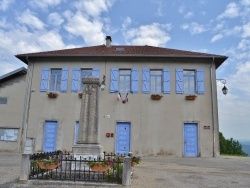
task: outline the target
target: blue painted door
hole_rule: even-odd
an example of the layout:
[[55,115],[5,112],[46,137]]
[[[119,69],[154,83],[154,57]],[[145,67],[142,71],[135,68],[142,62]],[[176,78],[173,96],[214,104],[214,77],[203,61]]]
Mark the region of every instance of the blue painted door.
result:
[[130,151],[130,123],[124,122],[119,122],[118,124],[117,122],[116,135],[116,154],[128,154]]
[[197,124],[191,123],[193,124],[186,123],[188,124],[184,124],[184,156],[189,157],[197,157],[198,155],[198,128]]
[[44,152],[48,152],[55,151],[56,149],[56,145],[57,129],[57,122],[53,121],[46,121],[45,126],[44,143]]

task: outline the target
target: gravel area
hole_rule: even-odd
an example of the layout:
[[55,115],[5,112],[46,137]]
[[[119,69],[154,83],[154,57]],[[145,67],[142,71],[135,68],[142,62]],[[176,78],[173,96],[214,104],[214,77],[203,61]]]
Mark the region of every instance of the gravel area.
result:
[[[159,188],[163,187],[174,188],[219,188],[250,188],[250,157],[230,157],[222,156],[224,157],[210,158],[186,158],[164,157],[143,157],[141,164],[133,168],[132,188],[153,188],[151,187]],[[77,188],[84,187],[91,188],[98,187],[94,185],[75,184],[71,182],[67,183],[57,182],[46,182],[42,181],[38,182],[31,182],[28,184],[19,184],[18,181],[20,172],[21,154],[17,153],[0,152],[0,188],[51,188]],[[103,185],[99,187],[111,187],[108,185]]]

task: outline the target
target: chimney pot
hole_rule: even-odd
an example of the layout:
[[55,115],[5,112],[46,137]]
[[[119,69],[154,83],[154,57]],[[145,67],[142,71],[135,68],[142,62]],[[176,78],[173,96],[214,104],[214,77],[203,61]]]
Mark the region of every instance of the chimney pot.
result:
[[112,41],[111,36],[106,36],[106,47],[111,47],[111,43]]

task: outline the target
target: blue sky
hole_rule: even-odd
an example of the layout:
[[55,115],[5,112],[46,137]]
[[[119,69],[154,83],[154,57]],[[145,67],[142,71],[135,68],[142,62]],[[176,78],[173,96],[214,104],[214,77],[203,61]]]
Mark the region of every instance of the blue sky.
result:
[[249,110],[250,102],[250,10],[250,0],[241,0],[235,1],[221,0],[175,0],[171,1],[163,0],[62,0],[0,0],[0,76],[21,67],[25,65],[13,56],[17,54],[77,47],[105,44],[105,35],[112,35],[112,44],[139,45],[151,45],[177,49],[210,53],[229,56],[228,60],[217,70],[217,78],[222,78],[226,79],[229,92],[227,96],[222,95],[221,90],[223,84],[217,81],[219,108],[219,117],[220,129],[226,138],[232,137],[236,139],[250,139],[250,114]]

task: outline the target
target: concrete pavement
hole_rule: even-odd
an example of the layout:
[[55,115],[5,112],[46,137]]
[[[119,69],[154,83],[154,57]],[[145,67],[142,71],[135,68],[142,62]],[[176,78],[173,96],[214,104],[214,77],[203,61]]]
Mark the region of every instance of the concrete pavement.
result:
[[[159,188],[163,187],[174,188],[216,188],[220,187],[231,188],[250,188],[250,157],[230,157],[222,156],[224,157],[212,158],[186,158],[164,157],[143,157],[140,165],[138,165],[133,169],[132,188],[153,188],[151,187]],[[63,183],[40,181],[22,185],[18,183],[19,173],[20,173],[21,153],[16,153],[0,152],[0,188],[58,188],[65,188],[72,187],[77,188],[84,187],[88,188],[96,187],[96,185],[88,185],[63,182]],[[110,187],[108,185],[104,187]]]

